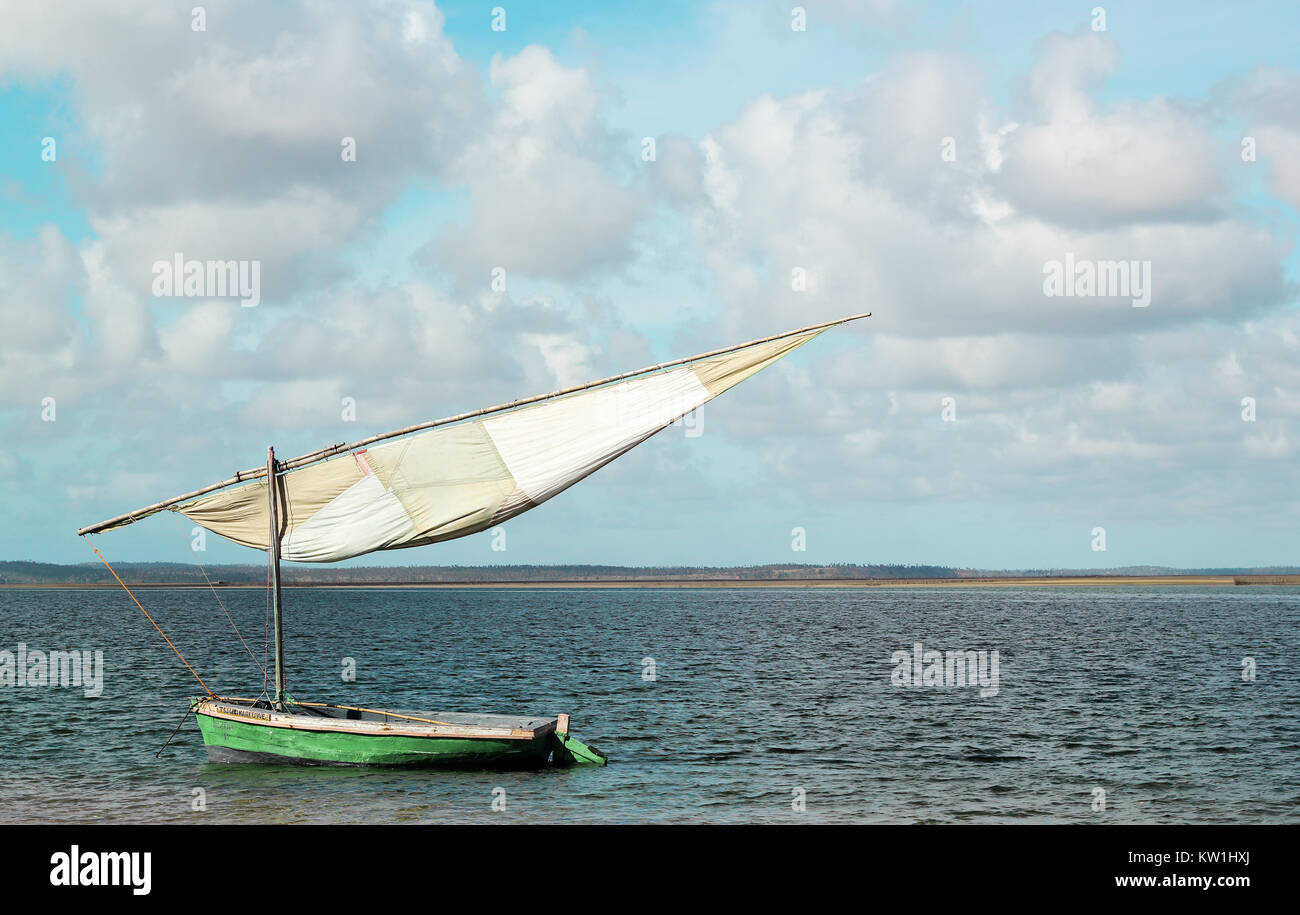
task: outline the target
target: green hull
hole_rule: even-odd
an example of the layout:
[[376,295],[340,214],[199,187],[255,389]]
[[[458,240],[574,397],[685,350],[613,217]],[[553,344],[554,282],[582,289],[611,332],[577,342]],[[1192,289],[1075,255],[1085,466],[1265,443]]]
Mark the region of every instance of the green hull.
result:
[[551,749],[550,734],[527,740],[501,740],[430,737],[380,736],[277,728],[198,715],[200,729],[211,756],[218,761],[275,761],[335,765],[406,766],[542,765]]
[[553,739],[554,744],[553,759],[554,764],[558,766],[604,766],[607,762],[607,757],[597,749],[586,745],[567,734],[554,734]]
[[539,766],[545,763],[552,749],[552,734],[545,734],[529,739],[501,739],[438,737],[381,736],[281,728],[214,717],[198,713],[197,718],[211,760],[223,762],[269,762],[326,765],[462,767],[520,767]]
[[197,718],[210,760],[217,762],[328,765],[469,768],[504,767],[520,768],[541,766],[550,761],[557,765],[605,765],[606,756],[567,735],[569,715],[549,719],[493,715],[440,714],[437,719],[415,714],[291,700],[282,710],[250,699],[213,698],[192,700],[191,707]]

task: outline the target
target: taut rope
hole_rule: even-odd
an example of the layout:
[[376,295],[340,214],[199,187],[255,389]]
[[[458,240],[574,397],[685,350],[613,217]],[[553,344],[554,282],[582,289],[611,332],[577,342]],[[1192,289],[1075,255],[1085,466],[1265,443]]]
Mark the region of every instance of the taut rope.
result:
[[93,543],[83,536],[96,554],[110,571],[116,581],[127,593],[150,622],[181,660],[186,667],[200,684],[210,698],[215,698],[215,693],[210,690],[177,648],[165,634],[131,591],[125,584]]

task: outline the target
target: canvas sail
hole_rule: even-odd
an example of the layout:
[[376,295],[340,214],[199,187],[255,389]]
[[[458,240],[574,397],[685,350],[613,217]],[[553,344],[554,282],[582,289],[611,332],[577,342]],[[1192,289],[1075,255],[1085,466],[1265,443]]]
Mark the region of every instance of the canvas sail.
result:
[[[815,337],[823,329],[812,329],[678,366],[466,422],[431,429],[309,465],[279,476],[283,496],[281,558],[301,562],[332,562],[376,551],[419,546],[481,532],[548,500],[677,420]],[[249,548],[268,549],[269,511],[265,478],[170,506],[201,526]]]

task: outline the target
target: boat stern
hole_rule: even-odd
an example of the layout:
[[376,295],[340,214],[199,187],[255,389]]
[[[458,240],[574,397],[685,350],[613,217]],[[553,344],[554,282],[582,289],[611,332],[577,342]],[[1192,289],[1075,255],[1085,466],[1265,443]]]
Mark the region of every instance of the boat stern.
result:
[[584,744],[569,734],[570,715],[561,713],[556,719],[556,727],[552,735],[552,764],[558,766],[606,766],[609,757],[595,748]]

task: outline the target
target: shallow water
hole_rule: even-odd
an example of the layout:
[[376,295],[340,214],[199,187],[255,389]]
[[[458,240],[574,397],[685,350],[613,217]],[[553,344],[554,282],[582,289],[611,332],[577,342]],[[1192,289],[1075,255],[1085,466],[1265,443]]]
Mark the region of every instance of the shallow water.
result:
[[[0,650],[104,650],[103,695],[88,699],[79,687],[0,687],[0,822],[360,822],[1067,822],[1242,823],[1300,821],[1300,589],[1275,587],[1105,589],[655,590],[289,590],[286,617],[290,693],[301,699],[405,709],[533,714],[572,713],[574,735],[612,756],[605,769],[457,772],[209,765],[192,717],[159,760],[154,757],[201,689],[123,592],[0,591]],[[257,695],[263,676],[209,591],[144,590],[139,598],[216,692]],[[918,642],[937,650],[998,650],[998,694],[982,697],[977,688],[894,685],[892,654]],[[265,594],[228,589],[220,597],[260,661],[264,649]],[[345,657],[356,660],[356,682],[341,679]],[[1256,680],[1241,677],[1245,657],[1256,660]],[[506,810],[492,809],[497,787],[505,790]]]

